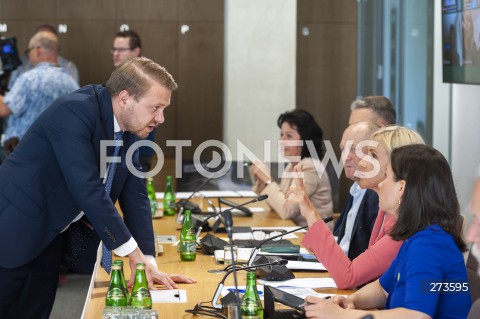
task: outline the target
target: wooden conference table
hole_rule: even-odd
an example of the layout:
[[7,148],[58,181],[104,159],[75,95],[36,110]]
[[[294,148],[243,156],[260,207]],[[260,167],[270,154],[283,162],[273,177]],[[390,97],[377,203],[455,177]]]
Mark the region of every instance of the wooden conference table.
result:
[[[184,311],[188,309],[193,309],[197,303],[204,302],[209,305],[219,282],[225,274],[210,273],[206,270],[215,269],[222,269],[224,265],[215,263],[214,257],[197,252],[196,261],[192,262],[181,262],[177,247],[170,244],[163,244],[164,253],[156,257],[158,268],[165,273],[186,275],[197,280],[197,284],[178,284],[178,288],[187,292],[187,303],[154,303],[152,308],[158,310],[159,318],[207,318],[207,316],[194,316]],[[94,272],[84,308],[83,318],[89,319],[96,318],[101,318],[105,303],[105,298],[110,278],[108,274],[98,265],[98,261]],[[265,212],[254,213],[252,217],[234,217],[234,226],[279,227],[295,226],[291,220],[281,220],[275,212],[269,210],[268,205],[261,203],[255,203],[248,206],[256,207],[261,206],[265,208]],[[165,216],[158,219],[153,219],[154,232],[158,235],[174,235],[179,238],[181,224],[176,224],[176,216]],[[322,272],[298,272],[294,272],[296,278],[313,277],[328,277],[328,273]],[[330,293],[351,294],[351,290],[326,289],[316,290],[320,292]],[[239,285],[245,285],[246,279],[246,271],[239,271],[237,275]],[[130,271],[127,258],[123,258],[125,263],[124,269],[126,280],[130,279]],[[234,286],[233,275],[229,275],[225,282],[225,286]],[[249,198],[231,199],[237,202],[245,202]],[[300,244],[300,239],[291,239],[293,243]],[[226,237],[226,234],[216,234],[217,237]],[[161,290],[163,286],[158,286]]]

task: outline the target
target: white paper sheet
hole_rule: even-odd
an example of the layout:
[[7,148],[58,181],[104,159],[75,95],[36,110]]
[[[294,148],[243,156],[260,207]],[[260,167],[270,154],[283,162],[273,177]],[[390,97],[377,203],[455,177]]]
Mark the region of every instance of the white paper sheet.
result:
[[242,197],[256,197],[258,196],[254,191],[250,190],[237,190],[236,192]]
[[150,291],[152,298],[152,302],[155,303],[186,303],[187,301],[187,297],[186,290],[180,290],[176,289],[174,290],[150,290]]
[[318,262],[295,261],[293,261],[289,260],[286,266],[288,269],[295,270],[309,270],[322,271],[326,271],[326,269],[323,265],[322,263]]

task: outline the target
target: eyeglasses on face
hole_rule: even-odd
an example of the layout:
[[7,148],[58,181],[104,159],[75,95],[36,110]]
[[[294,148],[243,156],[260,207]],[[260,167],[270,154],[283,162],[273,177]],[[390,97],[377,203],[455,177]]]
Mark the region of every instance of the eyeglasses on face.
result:
[[25,56],[28,58],[29,56],[30,51],[34,50],[35,49],[40,47],[38,46],[34,46],[32,47],[31,47],[24,51]]
[[134,50],[131,48],[116,48],[114,47],[110,49],[110,51],[113,55],[116,52],[122,53],[124,52]]

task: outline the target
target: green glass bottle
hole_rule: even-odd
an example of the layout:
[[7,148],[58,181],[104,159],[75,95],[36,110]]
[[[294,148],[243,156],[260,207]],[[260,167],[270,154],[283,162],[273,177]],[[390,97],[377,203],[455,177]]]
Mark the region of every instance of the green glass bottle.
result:
[[173,189],[172,181],[172,177],[168,175],[166,181],[166,185],[163,202],[164,206],[164,215],[168,216],[172,216],[176,214],[175,199],[176,201],[175,195]]
[[156,195],[153,183],[153,178],[147,178],[147,185],[146,183],[147,194],[149,199],[151,211],[152,216],[156,215],[157,208],[157,204]]
[[122,283],[122,275],[120,266],[118,264],[114,264],[111,268],[112,272],[109,286],[106,297],[105,305],[112,307],[122,307],[127,306],[127,297],[124,289]]
[[133,308],[146,309],[152,309],[152,300],[151,295],[149,290],[145,272],[145,264],[141,263],[136,263],[136,272],[134,285],[132,291],[131,297],[130,304]]
[[186,210],[184,214],[183,224],[180,236],[180,256],[182,261],[195,261],[196,257],[196,237],[195,230],[193,226],[193,222],[191,216],[191,210]]
[[129,300],[130,296],[126,282],[124,275],[123,266],[124,265],[122,260],[115,260],[112,265],[116,265],[120,266],[121,276],[122,286],[124,290],[125,294],[127,298],[127,305],[129,304]]
[[247,276],[247,283],[245,293],[243,296],[241,304],[241,312],[242,318],[255,319],[263,319],[263,310],[261,301],[257,290],[256,281],[256,275],[255,271],[248,271]]

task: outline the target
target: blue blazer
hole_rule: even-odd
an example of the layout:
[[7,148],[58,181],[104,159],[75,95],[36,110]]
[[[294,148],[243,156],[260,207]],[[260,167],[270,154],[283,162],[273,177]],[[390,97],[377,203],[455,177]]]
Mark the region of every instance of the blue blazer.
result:
[[[361,202],[359,208],[353,227],[348,256],[350,260],[354,259],[368,248],[371,235],[377,216],[379,208],[378,205],[378,195],[374,190],[367,189]],[[349,194],[347,201],[338,219],[335,224],[334,231],[334,235],[338,237],[338,242],[339,244],[345,233],[346,221],[346,217],[353,204],[353,196]]]
[[[42,251],[81,211],[85,213],[97,234],[109,249],[115,249],[125,243],[133,236],[143,253],[154,255],[154,237],[149,203],[143,181],[129,172],[126,167],[125,154],[128,149],[138,138],[125,131],[122,152],[122,162],[117,167],[110,196],[106,194],[100,173],[101,140],[113,140],[113,113],[110,95],[105,87],[98,85],[89,85],[57,100],[34,122],[15,150],[0,167],[0,266],[6,268],[18,267],[27,263],[39,255]],[[114,204],[118,198],[125,219],[118,214]],[[140,169],[137,150],[134,156],[136,167]],[[107,147],[107,155],[113,153],[113,147]]]

